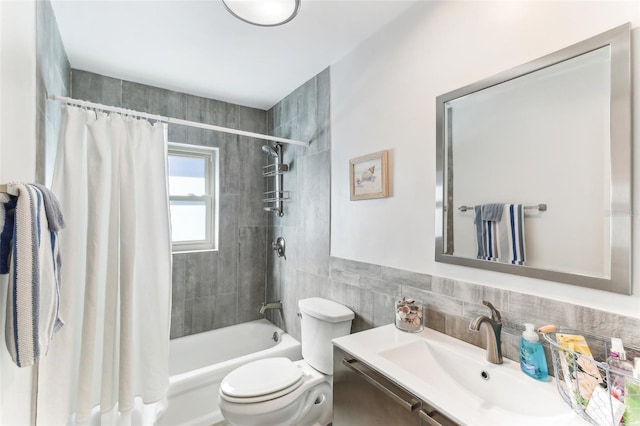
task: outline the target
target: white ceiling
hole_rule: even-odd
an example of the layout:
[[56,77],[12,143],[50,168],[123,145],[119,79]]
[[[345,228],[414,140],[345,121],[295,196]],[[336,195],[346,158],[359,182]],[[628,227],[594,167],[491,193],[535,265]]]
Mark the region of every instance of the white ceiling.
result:
[[225,10],[220,0],[170,0],[142,1],[52,0],[64,45],[72,67],[113,77],[267,110],[306,81],[347,54],[359,44],[409,8],[417,0],[303,0],[298,15],[293,21],[278,27],[259,27],[247,24],[235,18]]

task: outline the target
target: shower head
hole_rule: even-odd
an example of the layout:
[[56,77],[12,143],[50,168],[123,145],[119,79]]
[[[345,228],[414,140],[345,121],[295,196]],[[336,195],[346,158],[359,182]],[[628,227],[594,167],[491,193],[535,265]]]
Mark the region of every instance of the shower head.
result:
[[270,156],[276,158],[278,157],[278,153],[277,148],[275,149],[268,145],[263,145],[262,148],[262,150]]

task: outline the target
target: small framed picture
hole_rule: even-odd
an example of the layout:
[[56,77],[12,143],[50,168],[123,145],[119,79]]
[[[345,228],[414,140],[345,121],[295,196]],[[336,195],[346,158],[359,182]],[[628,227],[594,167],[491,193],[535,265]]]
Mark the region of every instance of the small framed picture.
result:
[[359,200],[385,198],[389,196],[388,157],[388,151],[386,150],[355,158],[349,161],[350,175],[350,200]]

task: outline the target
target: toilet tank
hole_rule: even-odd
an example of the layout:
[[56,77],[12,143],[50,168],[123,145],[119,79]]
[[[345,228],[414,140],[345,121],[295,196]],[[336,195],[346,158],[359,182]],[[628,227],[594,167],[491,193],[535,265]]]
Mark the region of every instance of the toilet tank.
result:
[[316,297],[299,300],[298,304],[301,315],[301,346],[303,359],[312,367],[325,374],[333,375],[333,354],[332,339],[349,334],[354,314],[350,309],[334,301]]

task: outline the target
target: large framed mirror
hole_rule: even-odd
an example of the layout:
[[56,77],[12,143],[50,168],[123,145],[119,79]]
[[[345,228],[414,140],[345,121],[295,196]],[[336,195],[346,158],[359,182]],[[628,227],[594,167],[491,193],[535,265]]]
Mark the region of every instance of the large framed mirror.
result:
[[502,73],[437,97],[436,261],[532,277],[625,294],[631,294],[631,187],[632,169],[630,24],[626,24],[579,43]]

